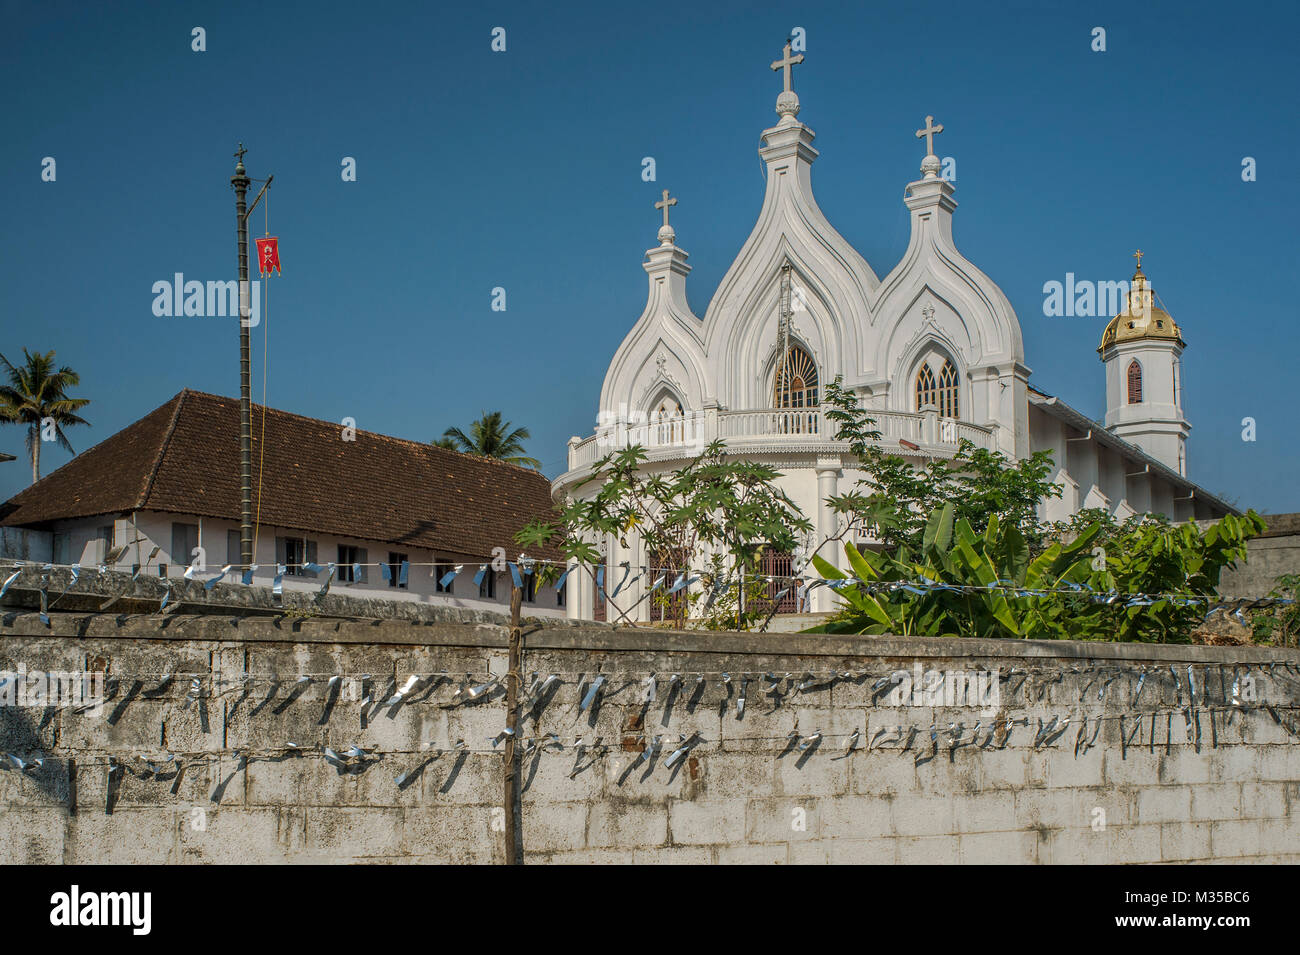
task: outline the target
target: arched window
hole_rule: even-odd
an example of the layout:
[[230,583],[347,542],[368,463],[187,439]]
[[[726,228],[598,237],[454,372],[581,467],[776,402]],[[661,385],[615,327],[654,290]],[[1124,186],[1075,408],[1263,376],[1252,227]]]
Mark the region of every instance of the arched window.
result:
[[677,443],[683,440],[683,414],[680,404],[671,395],[665,394],[656,404],[651,414],[651,440],[653,444],[662,445]]
[[1127,391],[1129,404],[1137,404],[1142,402],[1142,370],[1138,361],[1134,359],[1130,363],[1127,370]]
[[777,369],[774,387],[774,406],[778,408],[816,408],[819,403],[819,383],[817,369],[810,355],[799,346],[791,346],[786,356],[785,362]]
[[958,386],[959,381],[957,371],[950,361],[946,361],[940,376],[938,394],[939,413],[941,417],[956,419],[959,417]]
[[925,405],[936,405],[941,417],[956,419],[960,418],[959,397],[959,374],[950,359],[945,359],[937,381],[929,363],[923,364],[917,375],[915,386],[916,408],[919,412]]

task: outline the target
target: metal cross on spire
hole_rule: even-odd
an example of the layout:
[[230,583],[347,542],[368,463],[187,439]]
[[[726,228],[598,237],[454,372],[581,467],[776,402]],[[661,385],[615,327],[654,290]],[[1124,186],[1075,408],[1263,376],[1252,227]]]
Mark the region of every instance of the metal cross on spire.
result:
[[664,189],[662,193],[663,199],[655,203],[654,208],[663,210],[663,227],[669,227],[669,207],[678,204],[678,198],[669,198],[669,190]]
[[236,153],[234,154],[240,163],[242,163],[242,160],[247,151],[241,141]]
[[784,46],[782,59],[772,62],[771,67],[772,71],[783,70],[784,92],[788,93],[792,92],[792,67],[797,64],[801,64],[804,60],[804,54],[802,53],[792,56],[792,48],[791,39],[787,39]]
[[933,142],[934,135],[942,132],[944,128],[942,125],[933,125],[933,115],[926,115],[926,126],[922,129],[916,131],[916,138],[926,138],[927,155],[934,155]]
[[1141,260],[1144,253],[1139,249],[1133,254],[1137,261],[1137,271],[1141,272]]

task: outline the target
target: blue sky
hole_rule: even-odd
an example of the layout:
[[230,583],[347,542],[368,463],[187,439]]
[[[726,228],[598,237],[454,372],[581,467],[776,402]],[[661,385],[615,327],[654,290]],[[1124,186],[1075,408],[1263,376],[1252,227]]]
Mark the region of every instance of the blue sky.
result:
[[[665,186],[680,198],[672,223],[691,258],[690,303],[700,315],[757,217],[764,189],[757,137],[770,124],[781,79],[767,68],[794,26],[807,31],[807,62],[795,72],[803,119],[818,133],[813,182],[821,208],[882,277],[901,257],[909,234],[902,194],[922,155],[913,133],[930,113],[946,127],[936,151],[957,158],[957,245],[1004,289],[1020,317],[1033,384],[1095,417],[1104,413],[1103,370],[1095,350],[1105,319],[1043,317],[1044,282],[1128,278],[1137,246],[1156,290],[1183,328],[1189,475],[1210,490],[1262,511],[1300,511],[1296,477],[1297,219],[1297,4],[1088,3],[607,4],[227,3],[2,3],[6,143],[0,157],[9,226],[0,239],[3,314],[0,353],[53,349],[80,373],[91,427],[71,431],[78,451],[106,437],[186,388],[238,394],[238,328],[227,319],[154,317],[152,284],[179,272],[204,281],[233,275],[233,147],[242,139],[251,176],[275,175],[265,221],[280,240],[284,273],[270,284],[268,403],[279,408],[422,441],[495,408],[534,433],[528,448],[551,476],[563,469],[566,438],[591,432],[606,364],[645,303],[646,279],[640,264],[661,220],[651,204]],[[21,458],[0,468],[0,499],[27,485],[20,429],[0,428],[0,448]],[[254,330],[255,399],[261,400],[262,329]],[[641,181],[641,157],[656,157],[658,182]],[[341,181],[342,157],[357,158],[357,182]],[[490,51],[493,27],[506,28],[507,52]],[[41,182],[41,159],[56,158],[57,181]],[[1106,28],[1107,52],[1090,50],[1093,27]],[[1244,156],[1256,158],[1258,181],[1241,181]],[[191,51],[192,27],[205,28],[207,52]],[[1240,440],[1245,416],[1257,420],[1257,442]],[[507,311],[490,309],[495,286],[507,289]],[[46,449],[44,473],[68,457]]]

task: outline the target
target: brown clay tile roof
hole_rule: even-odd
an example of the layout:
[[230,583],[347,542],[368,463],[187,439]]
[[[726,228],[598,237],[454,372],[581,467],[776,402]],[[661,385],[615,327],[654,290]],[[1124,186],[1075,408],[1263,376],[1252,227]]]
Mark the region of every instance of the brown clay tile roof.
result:
[[[432,549],[450,556],[485,558],[499,545],[512,557],[519,552],[512,535],[532,519],[553,517],[549,481],[537,471],[411,441],[358,430],[353,441],[341,440],[341,425],[268,408],[265,412],[265,456],[262,462],[261,525]],[[0,506],[0,526],[39,525],[57,520],[145,510],[239,521],[239,401],[186,389],[159,408],[70,461]],[[263,406],[253,405],[253,498],[256,511]],[[537,557],[559,556],[530,549]]]

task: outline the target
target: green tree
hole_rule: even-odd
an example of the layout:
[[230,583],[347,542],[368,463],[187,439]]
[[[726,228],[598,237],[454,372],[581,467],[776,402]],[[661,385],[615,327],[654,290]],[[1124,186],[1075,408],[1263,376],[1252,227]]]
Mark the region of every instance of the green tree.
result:
[[24,349],[24,363],[17,367],[0,354],[8,384],[0,386],[0,422],[27,425],[26,447],[31,460],[33,484],[40,478],[40,452],[43,432],[52,427],[54,440],[71,454],[75,452],[64,431],[65,426],[89,424],[76,413],[90,403],[89,399],[72,398],[67,395],[67,389],[79,385],[79,375],[68,366],[55,368],[55,351],[32,353]]
[[890,550],[903,546],[919,548],[929,514],[951,502],[956,520],[965,520],[976,534],[983,533],[992,518],[1014,525],[1032,542],[1041,543],[1044,532],[1037,520],[1037,508],[1041,498],[1060,496],[1061,488],[1047,479],[1053,467],[1050,452],[1040,451],[1023,460],[1011,462],[1003,454],[976,447],[964,439],[951,459],[935,458],[919,469],[901,456],[887,454],[879,445],[880,435],[869,412],[859,407],[857,397],[836,379],[826,387],[823,402],[827,418],[837,423],[836,440],[846,441],[867,475],[847,493],[828,499],[832,509],[848,519],[849,526],[858,526],[877,537]]
[[481,417],[470,425],[469,435],[457,427],[448,427],[442,438],[432,443],[436,446],[497,459],[540,470],[540,462],[536,459],[525,455],[523,442],[531,437],[529,429],[522,427],[512,429],[511,422],[503,421],[501,412],[495,411],[490,413],[483,413]]
[[[568,559],[596,565],[603,560],[596,542],[613,533],[625,547],[630,533],[638,534],[652,563],[672,571],[650,599],[659,599],[678,627],[684,626],[692,604],[702,599],[711,608],[723,590],[752,577],[764,548],[791,551],[800,535],[813,527],[776,482],[782,473],[765,464],[728,458],[724,443],[716,440],[682,468],[666,473],[645,470],[646,450],[634,445],[606,455],[593,466],[592,474],[574,490],[598,484],[596,492],[588,498],[573,497],[560,509],[557,521],[535,521],[515,536],[522,547],[556,545]],[[727,611],[738,630],[745,628],[763,609],[749,606],[742,597]],[[703,584],[703,591],[690,592],[685,583],[693,579]],[[680,597],[664,593],[680,582]]]

